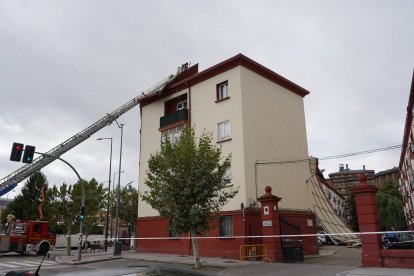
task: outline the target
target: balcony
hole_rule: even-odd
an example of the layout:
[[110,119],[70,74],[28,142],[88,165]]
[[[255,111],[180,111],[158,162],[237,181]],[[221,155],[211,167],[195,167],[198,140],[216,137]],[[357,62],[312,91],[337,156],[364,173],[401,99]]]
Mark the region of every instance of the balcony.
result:
[[182,109],[173,113],[168,114],[162,117],[160,117],[160,128],[162,128],[180,121],[187,121],[188,119],[188,109]]

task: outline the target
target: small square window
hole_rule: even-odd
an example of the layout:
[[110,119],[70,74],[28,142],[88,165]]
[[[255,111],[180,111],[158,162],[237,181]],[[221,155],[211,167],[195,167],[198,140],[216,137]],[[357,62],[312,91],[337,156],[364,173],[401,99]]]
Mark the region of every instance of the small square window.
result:
[[231,138],[230,135],[230,120],[228,120],[223,122],[222,122],[218,124],[218,141],[220,141],[227,140]]
[[217,84],[217,101],[223,100],[224,99],[229,98],[228,81],[227,81]]
[[220,219],[220,227],[219,236],[222,237],[232,237],[233,235],[233,223],[232,216],[222,216]]

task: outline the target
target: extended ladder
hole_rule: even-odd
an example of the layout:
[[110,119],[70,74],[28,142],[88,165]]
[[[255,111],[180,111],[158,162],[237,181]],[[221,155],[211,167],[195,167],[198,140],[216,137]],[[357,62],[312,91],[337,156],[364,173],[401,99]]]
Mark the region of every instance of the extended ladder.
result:
[[[182,65],[175,75],[171,75],[164,79],[145,91],[140,95],[134,98],[114,111],[80,132],[76,134],[57,146],[47,152],[47,154],[58,157],[70,150],[84,141],[101,129],[109,125],[123,114],[139,104],[140,100],[146,96],[157,93],[161,93],[179,74],[187,69],[187,66]],[[1,179],[0,180],[0,196],[4,195],[16,187],[18,183],[55,160],[53,157],[41,156],[33,160],[33,162],[22,167]]]

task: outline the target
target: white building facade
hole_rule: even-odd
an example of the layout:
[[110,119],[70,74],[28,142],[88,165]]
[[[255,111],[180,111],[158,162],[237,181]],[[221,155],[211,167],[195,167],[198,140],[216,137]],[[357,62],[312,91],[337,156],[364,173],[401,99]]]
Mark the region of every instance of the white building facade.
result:
[[[165,93],[150,96],[140,101],[141,115],[141,142],[139,192],[143,194],[149,193],[145,183],[147,162],[151,154],[160,149],[160,141],[164,135],[168,135],[173,139],[177,138],[185,124],[193,125],[199,134],[203,129],[212,132],[217,144],[222,147],[223,155],[232,154],[231,172],[233,185],[240,188],[238,194],[224,207],[223,211],[239,210],[242,202],[245,206],[254,206],[258,197],[262,195],[265,186],[271,186],[275,195],[281,197],[280,207],[307,210],[311,207],[306,180],[310,175],[308,163],[287,164],[278,164],[277,160],[289,160],[308,157],[304,109],[303,99],[309,92],[272,71],[243,55],[239,54],[199,73],[197,65],[190,67],[179,80],[169,86]],[[158,216],[157,212],[140,199],[138,210],[138,217]],[[270,160],[275,162],[265,163]]]

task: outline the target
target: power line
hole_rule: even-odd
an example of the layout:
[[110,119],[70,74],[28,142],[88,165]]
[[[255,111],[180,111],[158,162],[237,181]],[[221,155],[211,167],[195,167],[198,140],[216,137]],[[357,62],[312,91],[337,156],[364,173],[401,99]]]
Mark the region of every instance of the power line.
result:
[[361,151],[343,154],[328,156],[319,158],[317,159],[322,160],[337,159],[340,158],[349,157],[359,155],[368,154],[385,151],[390,150],[398,149],[402,147],[401,143],[396,145],[393,145],[381,148],[379,148],[368,150]]
[[[402,147],[401,143],[394,145],[378,148],[367,150],[353,152],[328,156],[318,158],[318,160],[329,160],[355,156],[369,154],[386,151],[398,149]],[[258,160],[257,159],[256,164],[278,164],[282,165],[287,164],[308,163],[310,159],[307,157],[305,158],[296,159],[278,160]]]

